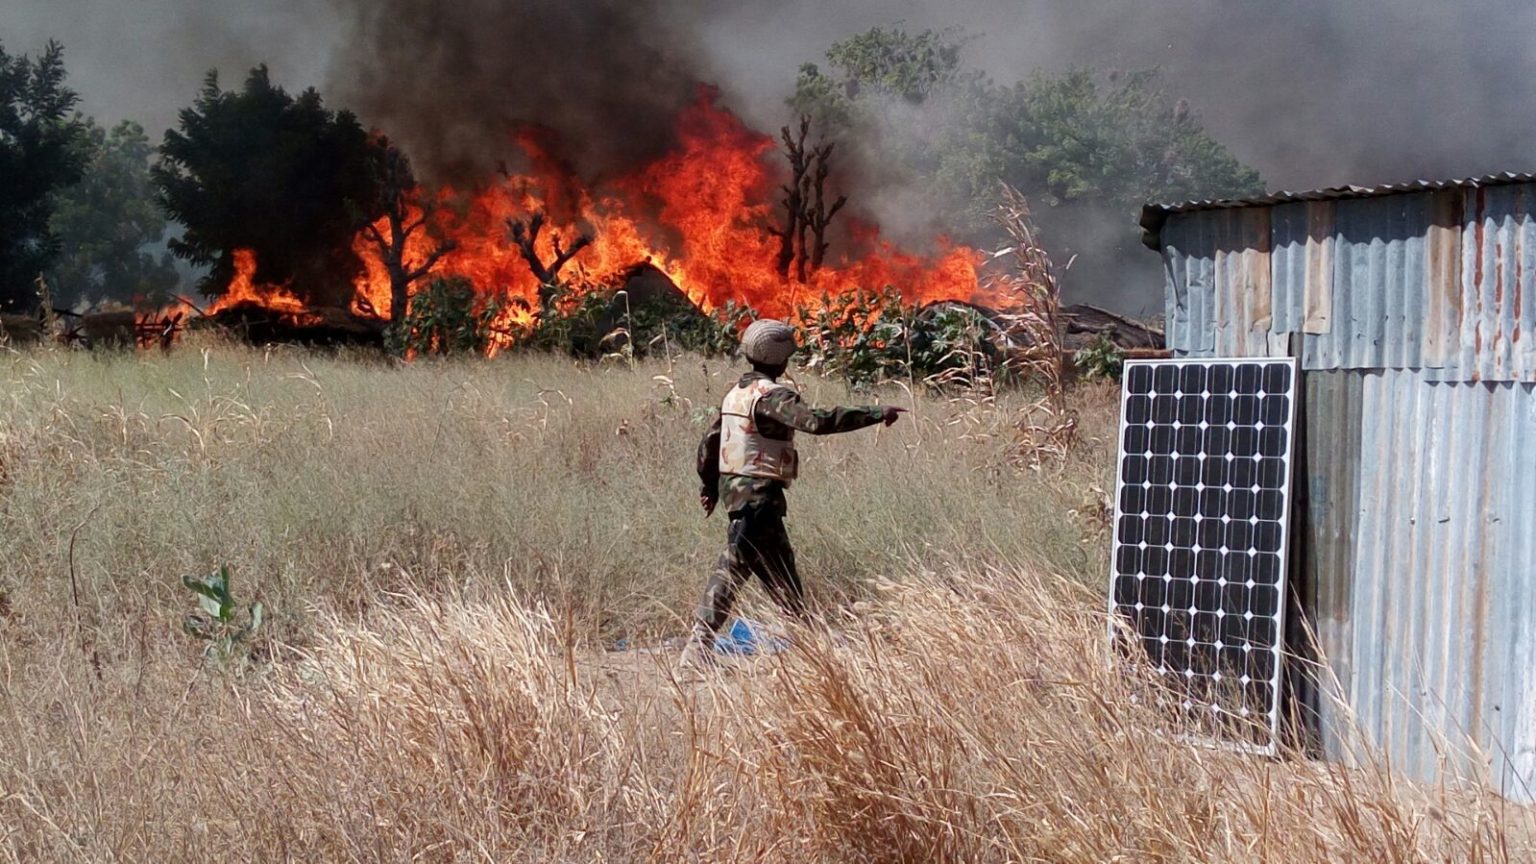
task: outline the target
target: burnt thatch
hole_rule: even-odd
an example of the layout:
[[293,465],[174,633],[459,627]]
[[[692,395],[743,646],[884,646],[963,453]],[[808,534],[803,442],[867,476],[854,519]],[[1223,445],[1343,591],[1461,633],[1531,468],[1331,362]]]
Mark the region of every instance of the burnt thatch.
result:
[[0,339],[16,345],[28,345],[40,343],[44,338],[44,328],[39,319],[31,316],[8,314],[0,313]]
[[380,318],[359,316],[344,308],[334,307],[316,307],[297,314],[277,311],[251,302],[234,305],[189,323],[189,329],[217,328],[253,345],[288,343],[317,346],[341,346],[345,345],[383,347],[387,322]]
[[1091,344],[1103,335],[1122,350],[1142,349],[1159,350],[1165,348],[1165,336],[1162,330],[1151,325],[1091,305],[1079,304],[1062,308],[1062,316],[1066,323],[1066,346],[1071,350],[1077,350]]
[[598,331],[607,334],[624,327],[626,320],[664,320],[678,315],[705,317],[705,313],[664,273],[647,262],[634,268],[627,274],[621,289],[615,292],[598,322]]
[[131,310],[114,310],[82,314],[67,323],[64,334],[67,341],[93,348],[122,348],[133,347],[136,343],[136,331],[137,315]]
[[[1065,327],[1064,349],[1074,352],[1093,344],[1102,336],[1123,351],[1156,352],[1165,349],[1165,338],[1162,330],[1152,325],[1092,305],[1079,304],[1061,307],[1060,315]],[[933,314],[945,308],[963,308],[976,312],[986,321],[1002,331],[1007,331],[1007,314],[983,305],[957,300],[945,300],[927,304],[919,314]]]

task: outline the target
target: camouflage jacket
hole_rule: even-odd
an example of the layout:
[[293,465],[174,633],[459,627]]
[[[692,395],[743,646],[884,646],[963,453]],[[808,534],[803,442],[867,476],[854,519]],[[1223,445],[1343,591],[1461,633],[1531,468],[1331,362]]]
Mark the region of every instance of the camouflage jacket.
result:
[[[806,404],[797,392],[789,388],[780,388],[760,400],[755,410],[755,418],[762,433],[769,438],[787,438],[792,430],[818,435],[855,431],[882,422],[885,409],[874,406],[844,407],[817,409]],[[734,514],[753,504],[767,505],[772,512],[783,515],[787,507],[783,483],[776,480],[719,474],[721,420],[717,417],[699,445],[696,465],[701,484],[701,496],[716,499],[728,514]],[[740,383],[766,377],[755,371],[745,373]]]

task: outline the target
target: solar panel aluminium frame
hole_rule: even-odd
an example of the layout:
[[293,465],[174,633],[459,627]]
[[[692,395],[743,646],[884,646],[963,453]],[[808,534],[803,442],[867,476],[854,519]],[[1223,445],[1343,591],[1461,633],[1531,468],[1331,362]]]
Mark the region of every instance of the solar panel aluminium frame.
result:
[[1273,696],[1268,712],[1268,742],[1262,745],[1229,740],[1199,739],[1198,743],[1266,756],[1275,756],[1279,751],[1284,672],[1292,539],[1291,526],[1296,458],[1298,405],[1303,392],[1299,359],[1295,357],[1174,358],[1126,360],[1123,367],[1116,455],[1116,475],[1112,538],[1110,549],[1107,632],[1112,646],[1116,637],[1116,620],[1121,617],[1116,600],[1116,581],[1120,577],[1117,554],[1122,542],[1122,511],[1126,434],[1132,370],[1136,367],[1191,366],[1287,365],[1290,370],[1290,391],[1285,424],[1288,433],[1284,453],[1283,497],[1278,558],[1277,603],[1273,652],[1273,666],[1269,683]]

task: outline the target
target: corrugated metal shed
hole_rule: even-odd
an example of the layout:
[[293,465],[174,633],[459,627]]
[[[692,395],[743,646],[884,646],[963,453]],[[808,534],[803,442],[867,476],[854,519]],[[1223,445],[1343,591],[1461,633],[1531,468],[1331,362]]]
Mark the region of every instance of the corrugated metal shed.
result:
[[1170,211],[1158,234],[1168,273],[1168,345],[1182,356],[1287,356],[1296,337],[1304,370],[1421,369],[1437,380],[1536,381],[1536,217],[1536,182],[1404,192],[1343,199],[1292,200]]
[[1283,194],[1248,200],[1147,207],[1142,223],[1166,261],[1168,346],[1180,357],[1299,356],[1305,376],[1295,535],[1299,538],[1293,585],[1330,668],[1315,683],[1334,678],[1345,705],[1313,700],[1316,743],[1331,758],[1349,759],[1365,745],[1411,776],[1434,778],[1445,769],[1477,778],[1515,800],[1536,801],[1536,283],[1536,175],[1501,175],[1470,180]]

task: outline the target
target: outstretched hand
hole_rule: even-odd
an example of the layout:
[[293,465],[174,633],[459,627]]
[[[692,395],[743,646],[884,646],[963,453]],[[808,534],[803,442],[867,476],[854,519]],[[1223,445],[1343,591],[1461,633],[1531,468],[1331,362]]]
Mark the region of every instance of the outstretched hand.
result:
[[710,517],[716,508],[717,500],[713,497],[706,495],[700,495],[700,503],[704,511],[706,518]]
[[883,411],[883,422],[884,426],[888,427],[895,423],[902,414],[906,413],[906,409],[893,406],[884,406]]

